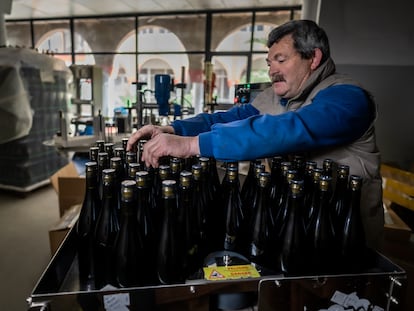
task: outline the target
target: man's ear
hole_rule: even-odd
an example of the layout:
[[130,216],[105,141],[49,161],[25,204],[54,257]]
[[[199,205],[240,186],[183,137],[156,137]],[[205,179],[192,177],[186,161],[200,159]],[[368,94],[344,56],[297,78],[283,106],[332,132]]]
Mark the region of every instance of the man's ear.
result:
[[319,67],[320,64],[322,59],[322,52],[319,48],[315,48],[314,52],[314,56],[313,56],[311,65],[311,69],[314,70]]

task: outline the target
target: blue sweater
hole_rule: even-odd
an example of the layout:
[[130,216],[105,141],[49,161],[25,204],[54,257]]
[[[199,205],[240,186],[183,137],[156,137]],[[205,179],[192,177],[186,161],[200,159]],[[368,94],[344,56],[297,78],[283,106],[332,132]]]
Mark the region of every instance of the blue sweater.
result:
[[[176,134],[184,136],[199,136],[200,155],[208,157],[214,157],[219,160],[228,161],[239,161],[266,158],[282,154],[295,153],[325,147],[349,143],[360,137],[368,128],[376,116],[364,91],[356,86],[343,84],[329,87],[319,92],[314,98],[311,104],[302,107],[295,111],[288,111],[279,115],[262,114],[251,104],[234,107],[225,112],[219,112],[211,114],[203,113],[191,118],[174,121],[172,125]],[[286,101],[281,101],[282,105],[286,105]]]

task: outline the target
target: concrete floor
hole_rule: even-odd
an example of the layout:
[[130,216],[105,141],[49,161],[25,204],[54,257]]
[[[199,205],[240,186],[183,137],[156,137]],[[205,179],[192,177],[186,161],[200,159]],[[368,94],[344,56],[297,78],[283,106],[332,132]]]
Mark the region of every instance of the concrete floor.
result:
[[2,251],[0,257],[0,310],[21,311],[29,309],[25,298],[30,296],[31,292],[51,258],[48,230],[59,220],[58,196],[50,184],[29,193],[21,194],[0,190],[0,247]]

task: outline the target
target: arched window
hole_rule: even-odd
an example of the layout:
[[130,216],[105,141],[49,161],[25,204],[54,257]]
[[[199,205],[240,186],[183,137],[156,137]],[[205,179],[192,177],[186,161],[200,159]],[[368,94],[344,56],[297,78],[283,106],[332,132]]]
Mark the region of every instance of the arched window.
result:
[[[35,47],[41,52],[62,53],[66,53],[71,50],[71,46],[70,31],[67,29],[59,29],[59,28],[48,32],[43,35],[38,41]],[[76,53],[88,53],[92,52],[88,44],[78,33],[74,33],[74,39],[77,47]],[[90,55],[78,55],[76,59],[76,64],[87,64],[91,65],[95,64],[94,56]],[[71,54],[56,54],[55,57],[59,58],[65,61],[66,65],[69,66],[72,64]]]

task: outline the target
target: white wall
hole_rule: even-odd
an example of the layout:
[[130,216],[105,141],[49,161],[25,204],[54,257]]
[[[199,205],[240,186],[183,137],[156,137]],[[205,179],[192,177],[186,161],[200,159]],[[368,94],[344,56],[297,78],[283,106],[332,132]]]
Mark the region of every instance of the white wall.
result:
[[379,110],[379,114],[376,127],[378,145],[382,153],[383,162],[392,162],[408,169],[414,169],[414,23],[413,15],[414,9],[414,0],[395,0],[391,1],[381,0],[321,0],[320,4],[319,19],[320,26],[324,28],[330,39],[332,57],[336,63],[338,71],[350,74],[362,83],[375,97]]

